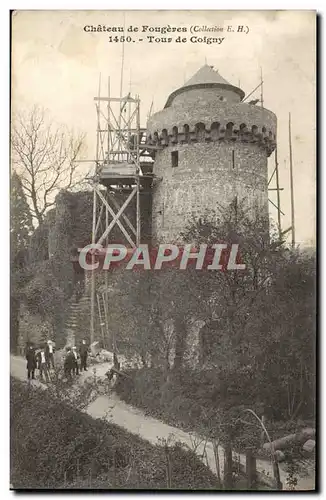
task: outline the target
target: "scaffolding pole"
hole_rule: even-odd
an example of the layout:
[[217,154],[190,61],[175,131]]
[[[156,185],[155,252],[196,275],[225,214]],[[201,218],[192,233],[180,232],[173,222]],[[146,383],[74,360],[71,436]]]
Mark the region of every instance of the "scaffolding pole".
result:
[[294,192],[293,171],[293,166],[292,149],[292,145],[291,124],[291,113],[289,113],[289,145],[290,167],[290,178],[291,200],[291,214],[292,236],[292,248],[296,247],[295,246],[295,221],[294,200]]
[[261,105],[262,109],[264,105],[264,101],[263,86],[263,79],[262,66],[260,69],[261,84],[260,85],[261,93],[260,95]]
[[278,229],[279,239],[280,241],[282,237],[281,218],[281,205],[280,196],[279,175],[279,167],[278,160],[277,147],[276,145],[275,154],[275,169],[276,183],[277,199],[277,203],[278,211],[277,209],[278,225]]
[[[94,245],[96,241],[96,233],[98,228],[97,221],[97,200],[96,189],[97,177],[99,162],[100,134],[100,100],[96,103],[97,117],[97,127],[96,150],[95,173],[93,181],[94,185],[93,194],[93,209],[92,232],[92,244]],[[91,272],[91,282],[90,311],[90,341],[91,345],[94,341],[95,335],[95,312],[96,290],[96,277],[93,269]],[[101,73],[99,79],[98,93],[98,97],[100,97],[101,89]],[[95,256],[93,252],[91,261],[94,270],[95,259]]]
[[[94,341],[95,331],[95,295],[96,293],[95,272],[93,269],[91,272],[91,300],[90,323],[90,341],[91,345]],[[93,195],[93,215],[92,238],[92,244],[96,243],[95,242],[96,236],[96,216],[97,202],[96,191],[94,188]],[[92,265],[94,269],[95,257],[94,253],[92,253]]]

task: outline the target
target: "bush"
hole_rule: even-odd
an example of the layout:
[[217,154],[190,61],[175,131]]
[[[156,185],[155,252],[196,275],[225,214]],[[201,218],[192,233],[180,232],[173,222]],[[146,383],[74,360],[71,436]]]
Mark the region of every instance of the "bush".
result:
[[[252,374],[250,370],[240,372],[231,370],[228,372],[224,369],[191,371],[184,369],[175,376],[172,370],[167,377],[159,369],[144,368],[139,370],[135,369],[129,371],[130,378],[122,378],[118,379],[115,389],[121,398],[127,402],[143,409],[155,417],[160,418],[172,425],[177,425],[188,431],[192,431],[219,439],[222,443],[231,440],[235,449],[244,451],[248,448],[260,448],[262,428],[241,411],[250,408],[260,416],[266,413],[268,409],[264,404],[261,394],[254,393],[251,381]],[[284,422],[277,422],[273,425],[269,422],[268,427],[274,439],[274,428],[284,427]],[[292,425],[296,430],[298,426],[295,421]]]

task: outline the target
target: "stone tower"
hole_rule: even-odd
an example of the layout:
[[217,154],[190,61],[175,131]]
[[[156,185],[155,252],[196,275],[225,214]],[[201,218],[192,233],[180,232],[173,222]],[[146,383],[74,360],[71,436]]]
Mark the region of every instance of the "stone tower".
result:
[[205,65],[182,87],[174,91],[169,97],[163,110],[152,115],[148,122],[147,129],[148,143],[155,146],[154,174],[159,178],[153,190],[152,225],[153,241],[170,243],[180,240],[179,234],[184,229],[188,219],[192,214],[199,217],[207,210],[218,210],[227,206],[236,199],[241,200],[249,207],[258,207],[261,213],[268,214],[268,176],[267,159],[275,149],[276,141],[276,115],[258,105],[241,102],[245,94],[241,89],[230,84],[219,75],[211,66]]

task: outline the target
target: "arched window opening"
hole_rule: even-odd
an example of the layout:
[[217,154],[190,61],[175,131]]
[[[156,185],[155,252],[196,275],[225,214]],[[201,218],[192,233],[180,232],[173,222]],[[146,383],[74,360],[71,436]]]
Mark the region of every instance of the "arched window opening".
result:
[[168,134],[166,129],[163,129],[162,132],[162,143],[163,145],[167,145],[168,143]]
[[189,142],[190,138],[190,129],[188,124],[185,124],[184,127],[184,137],[186,142]]
[[225,137],[228,138],[232,137],[233,133],[233,129],[234,125],[232,122],[229,122],[226,126],[226,128]]
[[220,124],[217,122],[213,122],[211,126],[211,136],[212,140],[217,140],[219,136],[219,134]]
[[204,141],[205,139],[205,124],[203,123],[197,123],[195,127],[196,133],[196,137],[198,141]]
[[158,132],[154,132],[154,142],[155,144],[159,144],[160,142]]
[[242,123],[240,126],[240,135],[245,134],[247,132],[247,128],[246,124]]
[[174,126],[172,130],[172,141],[173,143],[177,143],[178,141],[178,127]]

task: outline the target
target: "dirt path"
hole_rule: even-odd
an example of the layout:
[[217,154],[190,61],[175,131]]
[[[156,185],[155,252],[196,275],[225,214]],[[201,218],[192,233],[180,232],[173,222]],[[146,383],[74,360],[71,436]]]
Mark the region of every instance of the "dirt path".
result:
[[[158,444],[158,439],[167,439],[181,442],[192,450],[195,435],[185,432],[180,429],[171,426],[151,417],[146,416],[142,411],[124,403],[113,391],[110,395],[100,396],[88,407],[87,413],[94,418],[105,418],[109,421],[146,440],[154,444]],[[23,358],[11,356],[10,372],[14,377],[22,380],[26,380],[26,363]],[[216,474],[216,467],[212,442],[206,442],[206,455],[202,461]],[[304,478],[300,478],[296,490],[314,490],[315,486],[314,473]],[[273,477],[272,465],[270,462],[257,459],[257,470]],[[283,489],[286,489],[286,480],[287,474],[280,466],[280,477],[283,484]],[[97,367],[97,375],[99,376],[105,373],[108,365],[104,364]],[[196,452],[199,456],[204,454],[204,442],[198,445]],[[224,451],[220,446],[219,453],[221,468],[223,468],[224,458]],[[88,372],[81,374],[82,379],[92,374],[92,367]],[[245,465],[245,456],[240,454],[240,460],[241,464]],[[43,384],[37,380],[32,383],[39,386]]]

